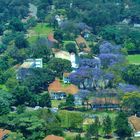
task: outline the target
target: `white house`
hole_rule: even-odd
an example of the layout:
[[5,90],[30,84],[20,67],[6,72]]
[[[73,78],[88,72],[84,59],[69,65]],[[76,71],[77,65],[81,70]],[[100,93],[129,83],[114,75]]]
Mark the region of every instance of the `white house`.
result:
[[[42,58],[37,58],[39,59],[26,59],[23,64],[26,63],[33,63],[35,65],[32,67],[37,68],[43,68],[43,62]],[[21,64],[21,66],[22,66],[22,65]]]
[[71,63],[71,65],[73,69],[77,69],[79,66],[78,57],[75,53],[71,53],[64,51],[60,51],[56,53],[55,52],[55,57],[58,58],[69,60]]
[[30,75],[30,69],[33,68],[43,68],[43,63],[42,58],[38,58],[40,59],[26,59],[23,64],[20,65],[17,71],[17,73],[16,77],[19,81],[20,80],[24,79],[27,75]]

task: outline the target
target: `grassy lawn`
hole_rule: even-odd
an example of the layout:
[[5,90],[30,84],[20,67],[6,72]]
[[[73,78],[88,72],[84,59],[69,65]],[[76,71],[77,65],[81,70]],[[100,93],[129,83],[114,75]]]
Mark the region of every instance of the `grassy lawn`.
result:
[[65,139],[68,140],[74,140],[76,136],[78,133],[74,132],[65,132]]
[[53,28],[51,27],[46,23],[39,23],[33,28],[31,29],[34,31],[36,32],[34,33],[40,34],[44,34],[48,35],[49,33],[53,32]]
[[134,64],[139,65],[140,63],[140,55],[128,55],[127,60],[128,60],[130,64]]
[[60,103],[64,103],[66,101],[64,100],[54,100],[50,101],[52,102],[52,107],[54,107],[58,108],[58,107]]
[[35,27],[31,28],[28,32],[30,37],[28,39],[29,42],[32,43],[36,41],[38,37],[46,37],[49,35],[47,34],[53,33],[53,28],[51,27],[46,23],[38,23]]

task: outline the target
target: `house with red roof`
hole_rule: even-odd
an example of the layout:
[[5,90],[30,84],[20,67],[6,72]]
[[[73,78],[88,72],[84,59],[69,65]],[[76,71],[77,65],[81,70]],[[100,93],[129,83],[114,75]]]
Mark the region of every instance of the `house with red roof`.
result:
[[47,137],[42,140],[66,140],[62,137],[53,135],[48,135]]
[[50,33],[47,38],[47,43],[48,47],[52,48],[53,47],[58,44],[58,41],[54,38],[54,34],[52,33]]
[[79,90],[78,87],[72,84],[64,84],[59,81],[61,80],[55,80],[54,82],[49,85],[48,90],[50,94],[51,98],[51,99],[60,100],[66,98],[67,94],[69,94],[73,95],[77,93],[78,93]]

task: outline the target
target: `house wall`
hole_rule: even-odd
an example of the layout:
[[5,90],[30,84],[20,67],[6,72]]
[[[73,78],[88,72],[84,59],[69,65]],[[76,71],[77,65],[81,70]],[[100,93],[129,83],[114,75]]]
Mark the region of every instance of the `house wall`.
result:
[[135,137],[140,137],[140,131],[136,132],[134,134]]

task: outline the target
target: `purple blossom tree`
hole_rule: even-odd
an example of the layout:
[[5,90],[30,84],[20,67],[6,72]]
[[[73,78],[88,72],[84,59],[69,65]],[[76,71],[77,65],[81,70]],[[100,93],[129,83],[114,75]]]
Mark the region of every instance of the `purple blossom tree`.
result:
[[81,59],[80,61],[80,65],[79,63],[80,67],[88,66],[86,67],[95,68],[99,68],[101,63],[100,60],[100,59],[95,58],[97,59],[92,59],[84,58],[86,59]]
[[125,62],[125,58],[123,54],[122,56],[121,50],[121,46],[115,45],[110,44],[112,43],[107,42],[103,42],[101,46],[99,47],[100,51],[99,57],[101,61],[101,66],[102,64],[103,68],[107,68],[116,64],[121,64]]
[[133,92],[137,91],[140,92],[140,88],[136,87],[138,86],[127,84],[121,83],[118,85],[118,89],[125,93],[129,92]]
[[110,43],[106,41],[104,41],[100,46],[99,48],[100,52],[100,54],[107,54],[111,53],[116,54],[120,54],[121,52],[121,46],[119,45],[113,45]]

